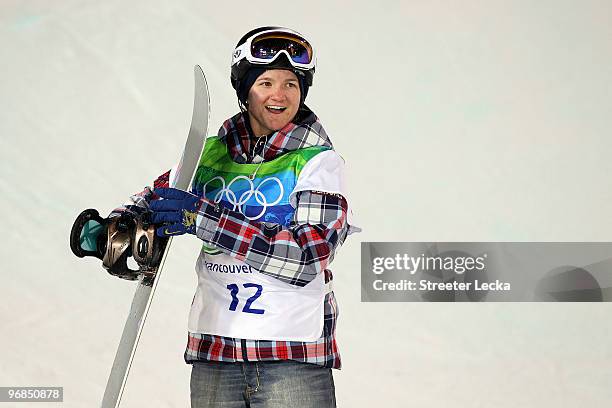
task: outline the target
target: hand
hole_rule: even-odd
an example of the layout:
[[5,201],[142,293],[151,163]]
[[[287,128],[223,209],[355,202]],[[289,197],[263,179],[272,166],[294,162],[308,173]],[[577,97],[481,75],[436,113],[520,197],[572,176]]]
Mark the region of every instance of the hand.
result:
[[186,234],[184,233],[196,234],[196,220],[199,210],[203,203],[203,199],[193,194],[174,188],[158,188],[153,191],[162,199],[150,201],[149,206],[153,213],[151,219],[153,224],[164,224],[155,230],[158,236],[165,237]]

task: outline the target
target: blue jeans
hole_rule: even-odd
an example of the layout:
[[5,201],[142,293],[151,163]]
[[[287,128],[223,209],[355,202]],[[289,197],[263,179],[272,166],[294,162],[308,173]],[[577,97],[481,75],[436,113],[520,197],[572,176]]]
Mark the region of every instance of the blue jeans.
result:
[[284,361],[236,363],[212,362],[197,362],[192,365],[191,382],[191,408],[215,407],[232,408],[244,407],[251,408],[321,408],[336,407],[334,384],[331,369],[312,364],[298,362],[288,360]]

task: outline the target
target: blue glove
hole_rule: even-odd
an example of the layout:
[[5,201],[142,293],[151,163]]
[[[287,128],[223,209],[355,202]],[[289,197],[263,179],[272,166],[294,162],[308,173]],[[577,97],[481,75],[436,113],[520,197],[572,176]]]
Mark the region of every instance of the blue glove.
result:
[[154,190],[154,193],[163,199],[151,201],[149,206],[153,213],[151,220],[153,224],[164,224],[156,229],[157,236],[165,237],[186,234],[184,233],[196,234],[196,220],[198,212],[202,205],[203,199],[193,194],[174,188],[158,188]]

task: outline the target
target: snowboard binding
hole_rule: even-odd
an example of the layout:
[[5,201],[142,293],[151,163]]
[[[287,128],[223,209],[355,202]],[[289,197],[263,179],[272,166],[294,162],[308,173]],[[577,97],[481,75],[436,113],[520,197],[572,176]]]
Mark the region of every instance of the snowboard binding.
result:
[[[161,260],[168,239],[156,236],[154,226],[150,220],[151,212],[141,208],[132,206],[120,214],[105,219],[101,218],[97,210],[93,209],[84,210],[76,219],[73,225],[70,236],[70,244],[72,252],[79,258],[91,256],[102,260],[103,267],[112,275],[127,280],[136,280],[142,277],[144,284],[151,284]],[[129,257],[133,258],[140,268],[136,270],[130,268],[127,263]]]

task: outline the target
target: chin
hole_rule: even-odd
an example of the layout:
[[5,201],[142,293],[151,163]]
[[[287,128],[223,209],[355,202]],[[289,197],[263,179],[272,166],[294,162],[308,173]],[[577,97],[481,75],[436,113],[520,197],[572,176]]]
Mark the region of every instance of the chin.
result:
[[288,119],[289,120],[278,121],[274,121],[274,123],[270,123],[268,126],[268,128],[274,130],[272,131],[277,131],[281,129],[287,125],[287,124],[292,121]]

